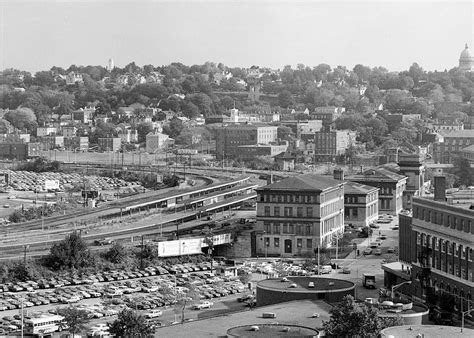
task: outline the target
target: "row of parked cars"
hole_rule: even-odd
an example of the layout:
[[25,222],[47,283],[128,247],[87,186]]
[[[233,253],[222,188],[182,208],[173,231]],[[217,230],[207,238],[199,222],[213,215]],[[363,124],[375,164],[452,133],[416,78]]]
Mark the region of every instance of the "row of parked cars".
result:
[[[82,298],[103,297],[113,297],[128,293],[139,292],[151,292],[156,291],[151,284],[149,288],[141,284],[139,288],[115,286],[113,282],[133,280],[139,281],[144,278],[154,276],[170,276],[170,274],[182,274],[191,271],[206,271],[210,269],[210,263],[205,262],[197,264],[180,264],[173,266],[151,266],[142,270],[122,271],[106,271],[93,275],[81,276],[77,275],[65,276],[59,276],[53,279],[2,284],[0,284],[0,310],[7,310],[18,309],[22,307],[22,301],[25,308],[40,305],[44,305],[52,303],[72,303],[80,301]],[[181,283],[183,277],[177,277],[177,282]],[[18,292],[26,292],[24,295]],[[39,291],[44,289],[44,292]]]
[[86,179],[91,190],[113,190],[128,187],[140,186],[140,182],[128,182],[117,178],[113,178],[97,176],[87,176],[83,177],[82,174],[74,173],[70,173],[48,172],[38,173],[26,171],[8,171],[10,178],[10,185],[13,189],[21,191],[33,191],[44,192],[45,186],[45,181],[59,181],[59,190],[62,191],[65,185],[83,184],[85,179]]

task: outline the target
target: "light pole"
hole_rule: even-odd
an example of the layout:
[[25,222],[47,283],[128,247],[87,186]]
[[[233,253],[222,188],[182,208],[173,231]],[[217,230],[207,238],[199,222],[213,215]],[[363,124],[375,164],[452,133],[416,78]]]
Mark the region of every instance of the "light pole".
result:
[[395,285],[391,287],[391,298],[393,301],[394,295],[395,288],[396,289],[400,287],[405,284],[409,285],[410,283],[411,285],[412,281],[406,281],[404,282],[403,282],[399,284]]
[[463,312],[462,313],[462,319],[461,332],[463,332],[464,323],[464,319],[465,315],[469,314],[470,312],[474,311],[474,308]]
[[29,249],[29,245],[24,245],[24,265],[26,265],[26,258],[27,250]]

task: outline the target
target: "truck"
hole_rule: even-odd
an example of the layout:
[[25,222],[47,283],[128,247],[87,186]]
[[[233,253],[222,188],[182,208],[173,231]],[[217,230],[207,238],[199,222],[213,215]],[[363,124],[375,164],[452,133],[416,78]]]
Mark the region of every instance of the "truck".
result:
[[375,276],[374,274],[370,274],[366,273],[364,274],[363,275],[363,286],[366,288],[374,288],[375,290]]

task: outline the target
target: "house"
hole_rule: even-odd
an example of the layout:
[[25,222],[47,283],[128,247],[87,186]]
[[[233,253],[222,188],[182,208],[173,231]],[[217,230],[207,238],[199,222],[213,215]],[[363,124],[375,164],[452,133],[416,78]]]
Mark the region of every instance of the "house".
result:
[[273,157],[278,168],[278,170],[287,171],[293,171],[295,167],[296,156],[294,156],[290,153],[286,151],[279,154]]
[[434,143],[433,148],[433,159],[435,163],[452,163],[455,158],[461,153],[462,149],[466,148],[474,143],[474,129],[467,129],[465,130],[454,131],[444,135],[444,142]]
[[47,127],[37,127],[37,137],[41,137],[46,136],[57,134],[58,132],[57,128],[53,127],[45,126]]

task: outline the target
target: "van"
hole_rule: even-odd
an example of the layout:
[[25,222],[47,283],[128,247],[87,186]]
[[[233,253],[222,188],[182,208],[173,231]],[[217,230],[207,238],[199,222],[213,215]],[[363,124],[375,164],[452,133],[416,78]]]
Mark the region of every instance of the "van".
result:
[[332,272],[332,267],[329,265],[325,265],[321,266],[320,270],[320,274],[328,274]]

